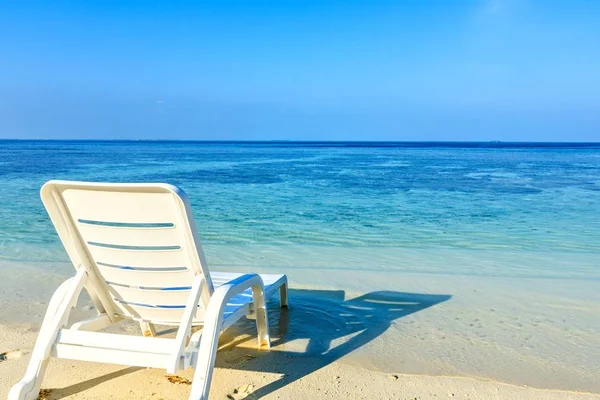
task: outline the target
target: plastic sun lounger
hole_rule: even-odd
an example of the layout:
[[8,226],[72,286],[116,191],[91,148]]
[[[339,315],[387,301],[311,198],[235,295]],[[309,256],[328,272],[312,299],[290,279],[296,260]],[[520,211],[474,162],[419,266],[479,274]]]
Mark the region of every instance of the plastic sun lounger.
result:
[[[285,275],[264,275],[209,272],[202,250],[188,199],[182,190],[168,184],[113,184],[58,181],[50,181],[41,188],[41,197],[65,249],[76,270],[75,276],[64,282],[52,296],[24,378],[10,389],[8,400],[28,400],[36,399],[50,357],[92,361],[133,366],[164,368],[170,374],[192,366],[195,370],[189,399],[208,399],[220,333],[244,316],[256,320],[259,346],[270,346],[266,306],[266,300],[279,290],[281,307],[287,307],[287,279]],[[66,327],[70,312],[84,287],[98,312],[96,317]],[[124,319],[133,319],[140,323],[144,337],[97,332]],[[175,339],[155,337],[154,324],[178,326]],[[202,326],[201,330],[191,333],[194,326]]]

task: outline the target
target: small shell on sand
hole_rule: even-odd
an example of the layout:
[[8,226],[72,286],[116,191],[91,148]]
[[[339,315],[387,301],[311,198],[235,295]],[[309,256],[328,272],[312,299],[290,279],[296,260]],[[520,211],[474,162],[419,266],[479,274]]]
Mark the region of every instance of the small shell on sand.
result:
[[13,351],[9,351],[1,353],[0,354],[0,362],[9,360],[21,358],[24,354],[19,350],[15,350]]
[[247,384],[239,387],[233,390],[233,394],[228,394],[227,397],[230,400],[237,400],[246,398],[247,395],[251,394],[254,390],[254,385],[252,384]]

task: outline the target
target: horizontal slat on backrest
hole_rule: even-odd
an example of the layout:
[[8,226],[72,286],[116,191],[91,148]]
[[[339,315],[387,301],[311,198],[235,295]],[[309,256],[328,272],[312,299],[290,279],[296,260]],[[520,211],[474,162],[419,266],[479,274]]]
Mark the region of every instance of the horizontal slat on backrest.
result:
[[107,191],[98,191],[71,189],[66,189],[62,193],[73,218],[97,221],[140,223],[162,223],[171,222],[176,212],[172,193],[143,193]]
[[137,289],[115,285],[110,285],[110,291],[116,298],[131,303],[151,305],[172,306],[179,306],[184,307],[189,296],[190,290],[163,290]]
[[[88,249],[97,264],[99,262],[112,265],[152,267],[179,266],[178,267],[189,265],[189,261],[186,254],[183,250],[140,250],[130,249],[132,250],[104,247],[99,244],[87,245]],[[190,272],[190,283],[192,277]]]
[[[116,302],[117,306],[123,309],[123,312],[136,318],[152,321],[160,324],[171,325],[179,325],[184,309],[152,308],[130,305],[126,305]],[[248,313],[250,301],[246,301],[246,297],[241,301],[236,301],[236,299],[226,305],[224,312],[224,318],[227,318],[235,313],[243,315]],[[194,318],[194,324],[200,324],[203,322],[204,314],[204,309],[198,306],[198,310]]]
[[174,227],[156,228],[115,227],[95,225],[77,222],[77,227],[83,239],[89,241],[103,243],[137,246],[178,246],[182,247],[183,241],[180,230]]
[[160,271],[156,272],[144,271],[139,271],[109,267],[98,265],[98,269],[106,281],[132,286],[163,287],[170,287],[189,286],[191,281],[189,272],[185,271]]
[[[122,309],[124,314],[130,315],[134,318],[149,321],[160,324],[160,323],[169,324],[180,324],[184,309],[185,308],[170,308],[146,307],[127,304],[121,304],[115,302],[120,309]],[[195,321],[203,321],[204,315],[204,310],[200,305],[194,318]]]
[[[190,290],[148,290],[120,287],[116,285],[109,285],[111,294],[115,300],[118,307],[134,317],[139,319],[155,321],[177,322],[181,319]],[[202,320],[204,315],[204,310],[199,304],[195,319]]]

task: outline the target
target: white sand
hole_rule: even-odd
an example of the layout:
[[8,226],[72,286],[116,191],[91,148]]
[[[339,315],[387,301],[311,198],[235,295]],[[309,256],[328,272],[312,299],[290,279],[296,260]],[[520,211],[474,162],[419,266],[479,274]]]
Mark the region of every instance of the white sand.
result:
[[[250,383],[252,396],[271,398],[361,398],[436,399],[440,398],[511,399],[600,399],[599,395],[579,395],[575,391],[600,393],[600,295],[596,281],[545,279],[528,279],[408,273],[377,274],[355,270],[334,271],[324,270],[286,269],[293,284],[289,314],[281,314],[274,306],[269,312],[274,348],[268,353],[254,351],[253,324],[247,321],[237,324],[223,337],[212,392],[213,398],[224,399],[229,394],[238,399]],[[25,355],[0,362],[0,399],[5,398],[8,388],[22,376],[51,292],[73,271],[69,265],[41,269],[28,265],[4,265],[0,262],[0,280],[4,283],[0,299],[0,353],[19,350]],[[75,398],[184,399],[190,387],[167,382],[164,371],[52,360],[43,388],[56,388],[47,398]],[[72,316],[80,318],[93,313],[85,296]],[[279,268],[272,267],[258,272],[280,272]],[[228,351],[227,345],[234,342],[238,344]],[[526,386],[556,390],[530,389]],[[191,378],[190,371],[181,374]]]
[[[600,400],[600,395],[522,387],[495,382],[462,377],[426,376],[399,374],[385,374],[364,369],[358,366],[335,362],[329,363],[321,357],[295,356],[282,350],[282,346],[276,346],[270,351],[258,351],[253,348],[254,339],[245,336],[236,338],[236,346],[231,346],[232,337],[224,337],[218,359],[211,392],[211,399],[240,399],[244,398],[287,399],[419,399],[489,399]],[[185,384],[175,384],[168,381],[164,370],[137,368],[63,360],[52,360],[42,387],[51,390],[44,395],[45,399],[187,399],[190,387]],[[0,325],[0,353],[8,351],[8,358],[0,362],[0,398],[6,398],[9,389],[24,373],[32,346],[37,335],[36,329],[25,325]],[[192,379],[192,371],[188,370],[179,374],[185,378]]]

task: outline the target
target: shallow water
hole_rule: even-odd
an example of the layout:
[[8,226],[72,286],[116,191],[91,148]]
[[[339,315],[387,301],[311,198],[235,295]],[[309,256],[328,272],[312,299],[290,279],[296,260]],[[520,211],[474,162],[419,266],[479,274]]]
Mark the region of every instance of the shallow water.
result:
[[[385,371],[482,376],[525,384],[600,392],[600,205],[600,146],[545,147],[511,146],[504,147],[408,145],[396,144],[355,146],[284,143],[0,142],[0,177],[4,186],[0,196],[0,276],[7,287],[0,294],[4,309],[0,322],[37,322],[50,292],[72,271],[38,197],[39,187],[48,179],[132,182],[165,181],[182,187],[190,197],[210,266],[220,270],[287,272],[295,289],[284,341],[285,350],[318,354]],[[35,272],[33,283],[24,281]]]

